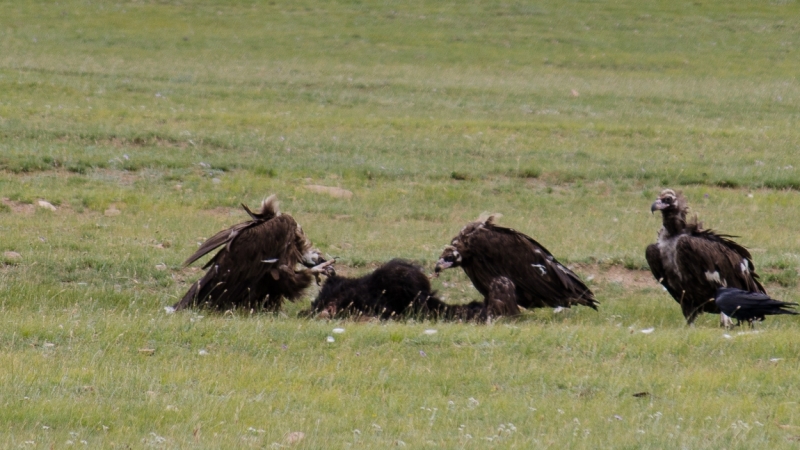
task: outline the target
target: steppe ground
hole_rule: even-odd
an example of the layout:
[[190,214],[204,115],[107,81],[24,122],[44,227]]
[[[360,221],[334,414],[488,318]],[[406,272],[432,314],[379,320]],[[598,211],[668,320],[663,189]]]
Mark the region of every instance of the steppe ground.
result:
[[[677,306],[648,273],[643,253],[661,225],[648,209],[662,187],[682,189],[702,222],[748,246],[771,295],[798,301],[800,191],[800,8],[797,1],[392,1],[20,1],[0,1],[0,402],[1,448],[612,448],[796,448],[800,439],[800,324],[795,317],[772,318],[755,329],[721,330],[712,315],[687,328]],[[280,314],[185,312],[169,315],[164,312],[201,273],[180,265],[205,237],[246,217],[238,204],[254,205],[273,192],[321,250],[338,258],[339,273],[361,275],[394,256],[413,259],[430,271],[441,249],[464,224],[485,212],[503,213],[500,223],[533,235],[588,282],[602,304],[598,313],[587,308],[527,311],[520,319],[484,324],[327,321],[296,318],[317,292],[315,287]],[[480,298],[462,272],[449,271],[433,285],[451,303]],[[353,192],[351,199],[315,192],[310,184]]]

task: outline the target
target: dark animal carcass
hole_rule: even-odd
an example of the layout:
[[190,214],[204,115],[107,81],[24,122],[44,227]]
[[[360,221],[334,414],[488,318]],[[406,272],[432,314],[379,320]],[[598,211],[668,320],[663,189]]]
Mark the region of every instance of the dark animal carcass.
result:
[[495,316],[507,310],[511,311],[514,307],[497,306],[488,309],[483,302],[474,302],[464,305],[449,305],[441,301],[432,290],[428,278],[417,265],[400,259],[395,259],[378,268],[372,273],[359,278],[349,278],[338,276],[332,276],[327,279],[308,313],[324,317],[339,317],[356,315],[373,316],[383,319],[412,317],[451,320],[480,320]]

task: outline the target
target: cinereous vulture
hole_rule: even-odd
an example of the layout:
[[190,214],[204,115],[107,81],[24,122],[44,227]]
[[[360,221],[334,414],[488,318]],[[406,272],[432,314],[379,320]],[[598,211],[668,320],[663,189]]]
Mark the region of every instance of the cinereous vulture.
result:
[[219,232],[207,240],[182,265],[187,266],[217,248],[222,248],[202,267],[208,270],[203,277],[192,285],[181,300],[172,307],[177,311],[194,305],[226,310],[236,308],[279,310],[284,299],[295,301],[318,275],[332,273],[332,261],[326,261],[312,245],[300,226],[290,215],[279,213],[276,196],[272,195],[263,201],[257,213],[242,205],[251,219]]
[[[685,196],[670,189],[664,189],[651,207],[651,212],[661,211],[663,226],[659,232],[657,242],[648,246],[646,250],[646,259],[653,274],[680,306],[687,323],[691,324],[701,312],[717,314],[721,312],[714,298],[719,287],[726,287],[767,294],[758,279],[749,250],[732,240],[733,236],[717,233],[712,230],[703,228],[696,218],[687,222],[688,205]],[[722,313],[720,323],[724,326],[731,326],[730,318]]]
[[486,305],[495,304],[508,305],[511,300],[519,306],[526,308],[557,307],[568,308],[573,305],[584,305],[596,310],[599,304],[591,291],[575,273],[557,261],[547,249],[530,237],[513,229],[498,226],[494,224],[495,215],[467,224],[443,251],[435,267],[437,273],[452,267],[462,267],[477,290],[484,296]]

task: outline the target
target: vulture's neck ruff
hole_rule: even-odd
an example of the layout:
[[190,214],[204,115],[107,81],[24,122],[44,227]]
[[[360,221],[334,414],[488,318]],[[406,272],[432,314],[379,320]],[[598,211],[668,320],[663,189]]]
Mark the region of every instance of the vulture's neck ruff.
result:
[[687,227],[687,223],[686,218],[688,209],[687,201],[683,195],[670,189],[664,189],[651,207],[651,212],[658,210],[662,213],[662,221],[663,227],[667,234],[667,238],[683,234]]

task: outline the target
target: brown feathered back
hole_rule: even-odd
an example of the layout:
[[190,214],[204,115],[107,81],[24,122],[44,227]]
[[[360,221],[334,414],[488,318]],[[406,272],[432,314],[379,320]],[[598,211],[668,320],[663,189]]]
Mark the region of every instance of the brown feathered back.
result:
[[548,250],[529,236],[512,229],[494,225],[494,216],[489,216],[486,220],[468,223],[444,251],[437,266],[437,272],[443,268],[461,266],[479,292],[491,303],[490,298],[494,280],[503,277],[505,282],[513,283],[517,304],[525,308],[548,307],[569,307],[576,304],[583,305],[596,309],[598,304],[591,291],[576,274],[558,262]]
[[302,291],[310,285],[314,277],[306,270],[295,270],[298,263],[309,267],[324,261],[313,248],[301,228],[290,215],[280,214],[277,207],[277,198],[273,195],[263,201],[261,207],[256,213],[242,205],[252,220],[237,224],[216,234],[203,243],[198,250],[185,261],[184,265],[191,264],[217,248],[222,247],[204,266],[207,271],[204,277],[192,285],[186,294],[174,307],[180,309],[197,304],[218,309],[228,309],[237,307],[279,309],[284,299],[294,300],[300,297]]

